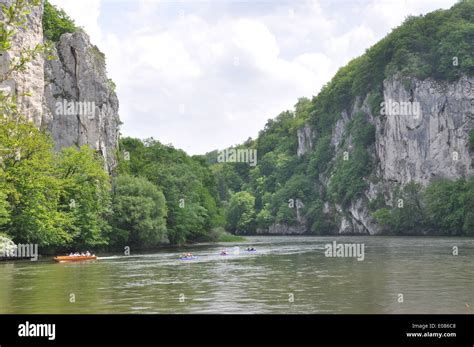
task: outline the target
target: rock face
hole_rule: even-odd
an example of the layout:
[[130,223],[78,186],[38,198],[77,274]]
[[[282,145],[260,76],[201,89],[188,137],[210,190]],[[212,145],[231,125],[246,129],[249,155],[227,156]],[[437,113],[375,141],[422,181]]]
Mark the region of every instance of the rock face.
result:
[[118,100],[106,75],[105,60],[104,56],[96,47],[92,46],[87,35],[83,33],[75,33],[73,34],[63,34],[55,48],[55,55],[59,58],[45,62],[45,111],[47,115],[45,125],[53,136],[57,149],[70,146],[80,146],[88,144],[99,152],[105,159],[109,172],[116,166],[115,151],[117,147],[119,133]]
[[[28,63],[26,71],[19,73],[14,73],[1,84],[0,87],[6,93],[17,96],[19,111],[38,126],[42,126],[42,108],[44,88],[44,58],[39,54],[34,60]],[[34,8],[31,13],[27,16],[27,21],[24,28],[19,28],[17,35],[13,38],[11,51],[5,52],[0,52],[0,71],[2,74],[7,73],[10,62],[13,58],[18,58],[22,49],[33,49],[38,45],[43,43],[42,17],[43,9],[43,4]],[[14,0],[0,0],[0,5],[11,5]],[[29,92],[29,96],[24,95]],[[0,12],[0,21],[2,16]]]
[[435,177],[454,179],[464,178],[473,175],[472,158],[469,152],[468,131],[473,128],[474,116],[472,98],[474,98],[474,79],[465,77],[453,83],[443,83],[430,80],[421,81],[416,79],[409,80],[410,87],[404,87],[401,77],[396,77],[384,82],[384,98],[385,104],[395,101],[416,104],[419,112],[409,112],[387,115],[378,120],[376,130],[376,148],[380,166],[380,176],[387,181],[392,181],[403,184],[413,181],[426,185]]
[[[54,139],[56,150],[70,146],[89,145],[105,158],[105,169],[111,173],[116,166],[116,154],[119,132],[118,99],[106,74],[105,57],[89,40],[87,34],[79,32],[72,34],[63,34],[53,49],[56,59],[46,61],[39,55],[29,64],[26,72],[15,74],[0,85],[3,90],[17,95],[20,111],[38,126],[49,131]],[[0,72],[6,72],[9,63],[22,49],[31,48],[44,43],[42,24],[43,6],[35,8],[29,16],[26,28],[19,31],[14,40],[12,50],[0,55]],[[0,3],[11,3],[12,0],[0,0]],[[28,91],[32,96],[21,96]]]
[[307,222],[303,215],[301,209],[305,207],[303,203],[300,199],[296,199],[294,203],[294,208],[296,211],[296,225],[290,225],[279,223],[275,223],[271,225],[265,229],[260,229],[262,228],[257,229],[257,234],[282,235],[301,235],[307,233]]
[[297,154],[299,157],[310,151],[313,147],[313,132],[309,125],[304,125],[303,127],[297,130],[298,143]]
[[275,235],[302,235],[306,233],[306,229],[305,226],[301,225],[296,225],[292,226],[284,224],[282,224],[276,223],[271,225],[268,229],[262,230],[264,229],[258,229],[256,234]]
[[[416,182],[425,186],[435,179],[444,178],[454,180],[474,176],[473,155],[469,150],[469,131],[474,128],[474,77],[464,77],[451,83],[435,81],[431,79],[423,80],[396,75],[383,82],[383,103],[380,110],[382,114],[372,114],[367,95],[364,99],[359,98],[352,109],[343,111],[332,132],[331,143],[338,156],[343,150],[340,144],[343,138],[347,138],[347,144],[351,147],[351,136],[346,136],[351,119],[358,112],[364,113],[367,122],[375,125],[375,146],[370,154],[375,165],[370,181],[365,179],[368,187],[359,198],[343,208],[326,200],[323,213],[333,216],[337,223],[336,234],[378,234],[383,231],[370,214],[369,203],[379,196],[383,196],[386,201],[390,200],[394,187],[412,182]],[[312,149],[312,132],[307,124],[298,131],[298,157]],[[286,234],[288,228],[277,226],[272,229],[272,232]],[[319,177],[320,184],[327,186],[331,177]],[[299,231],[305,226],[301,223],[293,227]]]

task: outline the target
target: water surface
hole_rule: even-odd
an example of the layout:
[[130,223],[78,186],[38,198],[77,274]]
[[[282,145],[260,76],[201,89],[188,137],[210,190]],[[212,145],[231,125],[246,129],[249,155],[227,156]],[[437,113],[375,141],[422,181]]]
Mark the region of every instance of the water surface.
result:
[[[21,261],[0,263],[0,313],[401,313],[474,313],[474,238],[372,237],[248,237],[246,242],[226,244],[206,244],[174,250],[165,250],[144,254],[118,255],[104,256],[94,262],[56,264],[49,258],[37,262]],[[326,244],[335,240],[339,243],[362,243],[365,247],[365,260],[359,261],[355,258],[327,258],[324,253]],[[199,258],[191,261],[178,260],[183,251],[191,252]],[[238,245],[240,253],[221,257],[219,253],[224,247],[232,252]],[[257,252],[249,253],[242,251],[249,246],[257,247]],[[453,245],[459,248],[459,256],[452,255]],[[399,301],[402,293],[404,302]]]

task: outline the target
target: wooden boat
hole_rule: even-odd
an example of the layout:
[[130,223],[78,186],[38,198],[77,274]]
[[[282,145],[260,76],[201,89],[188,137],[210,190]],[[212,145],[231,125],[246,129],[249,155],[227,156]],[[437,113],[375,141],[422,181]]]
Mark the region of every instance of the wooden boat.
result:
[[53,259],[57,262],[75,262],[79,261],[96,260],[97,258],[95,255],[93,256],[58,256]]

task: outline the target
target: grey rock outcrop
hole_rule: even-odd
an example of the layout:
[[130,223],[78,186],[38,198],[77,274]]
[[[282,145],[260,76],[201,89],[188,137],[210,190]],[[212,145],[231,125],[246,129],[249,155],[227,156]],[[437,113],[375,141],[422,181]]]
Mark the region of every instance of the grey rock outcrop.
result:
[[[111,173],[116,166],[116,155],[119,133],[118,99],[106,74],[105,57],[97,48],[91,44],[87,34],[80,32],[70,34],[63,34],[52,50],[57,59],[45,60],[41,54],[28,63],[26,71],[13,74],[0,85],[1,90],[17,96],[19,110],[40,128],[47,129],[51,134],[55,143],[55,149],[58,150],[64,147],[89,145],[105,158],[105,170]],[[23,49],[31,49],[44,42],[42,27],[43,5],[34,8],[28,16],[27,25],[19,30],[13,41],[11,50],[7,52],[0,52],[0,72],[4,76],[12,59],[18,56]],[[13,0],[0,0],[0,3],[9,4]]]
[[[454,82],[441,82],[430,79],[422,80],[404,77],[397,74],[383,82],[383,102],[380,106],[380,114],[372,114],[374,105],[369,105],[369,96],[357,98],[351,110],[344,110],[333,127],[331,138],[331,144],[338,155],[352,148],[352,138],[348,133],[348,126],[355,114],[362,112],[367,122],[375,126],[375,144],[369,151],[374,167],[373,172],[364,180],[367,187],[361,196],[344,207],[325,201],[323,212],[336,222],[335,234],[356,234],[371,235],[383,233],[383,228],[373,219],[369,205],[374,199],[381,198],[390,205],[395,187],[405,185],[410,182],[416,182],[426,186],[434,179],[443,178],[452,180],[474,176],[473,154],[469,149],[469,133],[474,127],[474,78],[465,76]],[[314,137],[308,124],[298,130],[298,146],[297,155],[300,156],[312,150]],[[305,223],[299,223],[293,227],[273,225],[268,232],[286,234],[305,229]],[[319,174],[319,184],[327,188],[332,178]]]
[[376,129],[376,149],[379,160],[380,177],[387,181],[392,181],[403,184],[413,181],[426,185],[434,178],[456,179],[470,177],[474,172],[472,166],[472,157],[469,152],[468,131],[473,128],[474,120],[474,114],[472,101],[474,97],[474,79],[464,77],[453,83],[437,82],[429,79],[422,81],[415,79],[411,79],[409,88],[405,87],[401,77],[397,76],[384,82],[384,103],[393,102],[417,103],[419,110],[419,114],[392,114],[379,118]]
[[310,126],[306,123],[305,125],[297,130],[298,143],[297,154],[299,156],[301,156],[310,151],[313,147],[313,139],[314,135],[312,130]]
[[349,115],[348,115],[346,111],[345,111],[343,112],[342,113],[341,118],[337,121],[332,133],[331,141],[331,145],[336,149],[338,149],[341,142],[344,137],[345,131],[347,126],[350,121]]
[[257,234],[280,235],[302,235],[306,233],[307,231],[305,226],[303,225],[290,225],[278,223],[277,223],[270,225],[269,229],[257,229]]
[[[42,108],[44,88],[44,58],[39,54],[35,59],[26,64],[26,70],[22,72],[15,72],[9,76],[0,86],[1,89],[6,93],[17,97],[19,111],[38,126],[42,126]],[[27,16],[27,20],[24,26],[18,29],[18,32],[12,40],[12,48],[7,52],[0,52],[0,71],[4,77],[12,60],[19,58],[22,49],[33,49],[38,45],[43,43],[42,17],[43,11],[43,4],[33,8],[31,13]],[[14,0],[0,0],[0,5],[11,5]],[[0,12],[0,21],[2,16]]]
[[103,55],[96,47],[92,46],[86,34],[80,32],[72,34],[63,34],[55,48],[55,54],[59,58],[45,62],[45,112],[47,121],[45,125],[53,136],[57,150],[63,147],[89,145],[100,153],[105,159],[108,171],[112,171],[116,165],[115,153],[119,134],[118,99],[110,84],[106,74],[105,59]]

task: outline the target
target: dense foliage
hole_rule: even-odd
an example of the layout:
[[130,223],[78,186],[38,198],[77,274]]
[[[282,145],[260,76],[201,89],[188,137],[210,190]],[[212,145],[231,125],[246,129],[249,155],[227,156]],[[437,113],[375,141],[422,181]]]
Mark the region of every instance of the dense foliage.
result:
[[110,238],[113,245],[126,245],[142,247],[154,247],[164,242],[166,235],[166,219],[167,213],[165,197],[158,187],[145,178],[126,175],[121,175],[115,179],[114,183],[112,224],[114,228]]
[[109,195],[110,187],[108,175],[103,168],[103,161],[94,151],[87,147],[79,149],[67,148],[58,153],[53,153],[53,145],[49,136],[39,131],[33,123],[19,118],[15,120],[2,118],[0,130],[0,145],[2,149],[2,160],[0,189],[2,200],[0,204],[0,230],[8,234],[17,242],[31,242],[46,246],[81,247],[105,244],[105,233],[107,225],[105,221],[106,213],[109,208]]
[[445,235],[474,235],[474,177],[467,180],[450,181],[444,180],[431,183],[427,189],[423,189],[421,186],[411,183],[396,192],[390,207],[384,207],[376,210],[373,214],[379,223],[387,229],[386,231],[398,234],[413,234],[421,232],[428,232],[441,233]]
[[65,33],[73,33],[82,29],[77,27],[73,20],[61,9],[53,5],[47,0],[46,0],[44,4],[43,21],[43,29],[44,37],[48,40],[55,42],[59,41],[60,36]]
[[171,243],[178,244],[188,241],[204,240],[209,239],[209,231],[214,227],[222,226],[223,220],[216,182],[209,166],[203,158],[197,157],[190,157],[184,152],[162,144],[155,140],[151,139],[143,141],[131,138],[125,138],[121,140],[121,153],[126,153],[129,160],[121,160],[119,167],[119,175],[125,174],[145,178],[164,194],[166,201],[167,216],[166,221],[166,237]]

